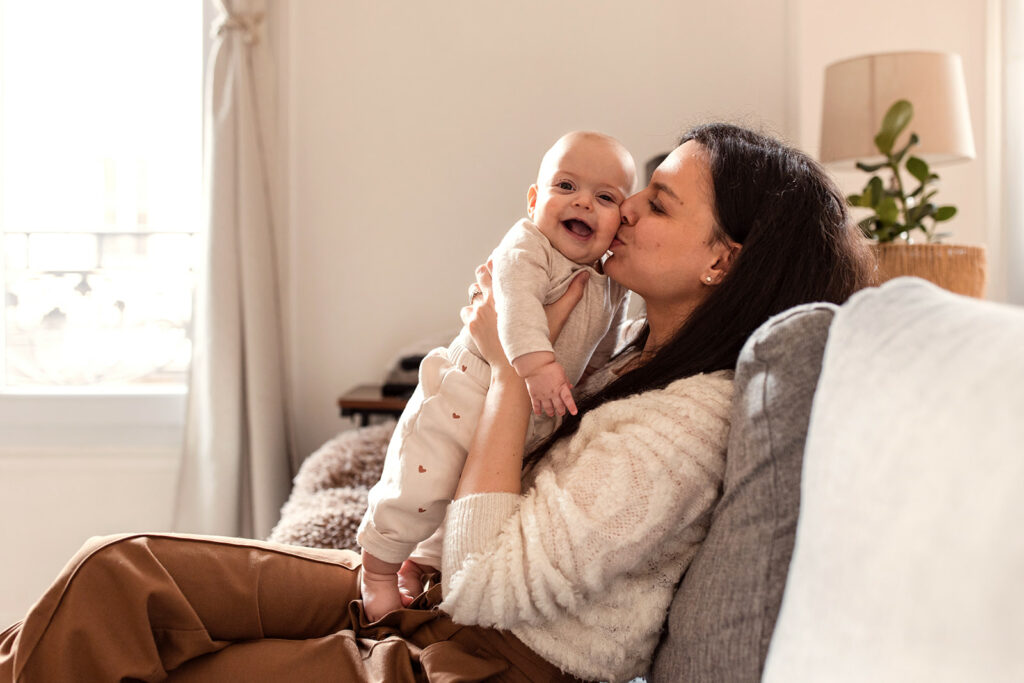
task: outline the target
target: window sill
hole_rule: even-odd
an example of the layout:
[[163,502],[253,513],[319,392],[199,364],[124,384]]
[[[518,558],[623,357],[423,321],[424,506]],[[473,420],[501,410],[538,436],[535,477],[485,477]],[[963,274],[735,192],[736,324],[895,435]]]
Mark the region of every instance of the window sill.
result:
[[114,451],[129,449],[160,452],[181,447],[183,434],[187,393],[184,387],[144,387],[106,391],[62,388],[58,389],[4,391],[0,396],[0,451],[57,450],[110,449]]

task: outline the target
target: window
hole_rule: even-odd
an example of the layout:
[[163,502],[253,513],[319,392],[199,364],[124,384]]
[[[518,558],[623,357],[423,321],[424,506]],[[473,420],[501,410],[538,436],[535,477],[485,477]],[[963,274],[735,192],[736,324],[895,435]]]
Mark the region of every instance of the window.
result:
[[5,295],[0,341],[0,392],[142,391],[184,386],[191,352],[189,329],[202,206],[201,172],[203,36],[203,3],[178,0],[105,0],[96,4],[74,0],[0,0],[0,236],[3,246],[0,273]]

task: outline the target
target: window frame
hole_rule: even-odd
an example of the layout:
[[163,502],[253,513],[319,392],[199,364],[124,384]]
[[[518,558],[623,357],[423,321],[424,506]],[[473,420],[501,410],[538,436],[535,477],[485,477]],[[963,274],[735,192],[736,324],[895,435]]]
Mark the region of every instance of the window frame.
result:
[[0,393],[0,451],[60,450],[65,451],[104,448],[136,448],[157,450],[180,447],[182,443],[187,393],[186,386],[177,385],[161,388],[147,387],[136,390],[123,389],[100,391],[96,389],[80,390],[68,387],[40,390],[6,390]]

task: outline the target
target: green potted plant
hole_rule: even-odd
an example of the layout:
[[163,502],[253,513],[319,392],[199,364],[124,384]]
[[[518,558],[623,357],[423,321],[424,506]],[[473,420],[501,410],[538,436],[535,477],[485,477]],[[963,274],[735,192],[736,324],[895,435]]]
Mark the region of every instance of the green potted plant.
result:
[[[924,278],[958,293],[981,297],[985,284],[985,255],[983,247],[960,245],[942,245],[941,240],[950,234],[938,231],[939,224],[949,220],[957,214],[956,206],[938,204],[935,200],[938,190],[933,186],[939,178],[924,160],[912,154],[912,150],[920,141],[916,133],[911,132],[905,144],[896,148],[897,139],[909,126],[913,118],[913,106],[908,100],[898,100],[887,110],[873,143],[885,160],[878,163],[857,162],[856,167],[872,175],[861,192],[846,197],[851,206],[871,211],[857,223],[866,236],[873,240],[878,261],[877,283],[902,275],[912,275]],[[914,243],[916,230],[924,233],[925,244]],[[889,175],[887,182],[879,175],[880,171]],[[912,180],[905,182],[904,169]]]
[[[873,213],[859,221],[859,225],[866,235],[882,243],[900,238],[913,242],[912,231],[919,230],[924,233],[929,243],[939,241],[950,234],[936,232],[937,225],[952,218],[958,210],[952,205],[938,206],[932,201],[939,190],[930,186],[939,179],[924,160],[909,153],[912,148],[920,142],[917,133],[912,133],[903,148],[894,149],[897,137],[906,129],[913,117],[913,106],[908,100],[899,100],[890,107],[883,118],[881,129],[874,139],[875,145],[885,160],[875,164],[856,162],[857,169],[873,174],[884,169],[891,173],[889,185],[885,185],[881,176],[872,175],[861,193],[848,195],[851,206],[869,208]],[[901,164],[918,184],[909,194],[900,169]]]

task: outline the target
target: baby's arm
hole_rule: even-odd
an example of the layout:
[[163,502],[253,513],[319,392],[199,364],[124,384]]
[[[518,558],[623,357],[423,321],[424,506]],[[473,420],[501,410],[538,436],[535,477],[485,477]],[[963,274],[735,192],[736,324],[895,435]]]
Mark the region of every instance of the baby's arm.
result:
[[370,553],[365,548],[361,552],[362,559],[361,590],[364,608],[367,617],[371,622],[376,621],[386,614],[403,606],[398,586],[398,571],[402,565],[383,561]]
[[545,295],[550,286],[551,276],[549,259],[551,248],[546,238],[528,221],[520,221],[506,236],[492,255],[494,298],[498,313],[498,335],[505,351],[518,374],[526,380],[531,397],[535,414],[563,415],[567,409],[575,415],[576,409],[571,393],[571,386],[561,365],[556,362],[544,307]]
[[571,391],[571,386],[562,365],[555,360],[555,353],[548,351],[539,351],[525,354],[513,360],[512,364],[517,373],[525,379],[532,403],[534,414],[539,415],[544,413],[549,416],[565,414],[566,410],[575,416],[577,409]]

